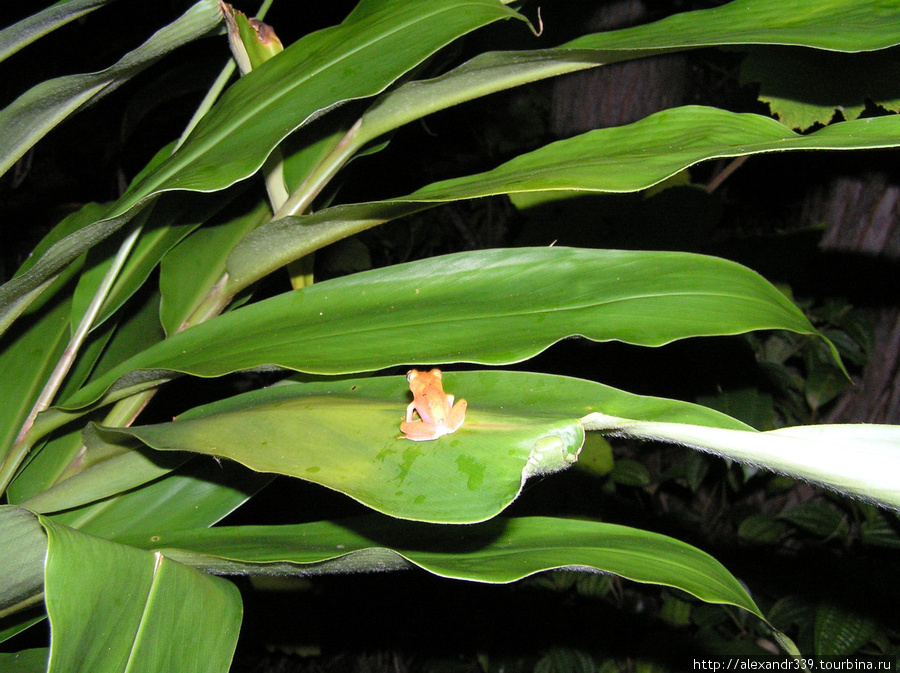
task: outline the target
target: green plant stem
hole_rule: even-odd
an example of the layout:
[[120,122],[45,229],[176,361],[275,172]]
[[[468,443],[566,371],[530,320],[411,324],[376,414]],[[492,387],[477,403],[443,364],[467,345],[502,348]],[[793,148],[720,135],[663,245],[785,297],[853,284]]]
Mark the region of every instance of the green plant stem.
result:
[[[4,492],[38,437],[32,433],[38,414],[48,409],[73,363],[102,306],[140,234],[143,228],[140,224],[129,235],[123,243],[85,314],[21,428],[14,444],[6,458],[0,466],[0,493]],[[130,425],[145,407],[159,387],[155,387],[121,400],[111,409],[104,420],[104,424],[121,427]],[[234,60],[230,59],[220,72],[175,145],[175,150],[183,143],[221,94],[236,68]],[[234,294],[225,295],[222,290],[227,280],[227,273],[213,289],[207,299],[182,326],[182,330],[218,315],[230,302]],[[272,0],[264,0],[256,16],[262,20],[272,3]],[[59,423],[51,423],[41,427],[40,437],[59,426]],[[274,161],[269,161],[277,171],[271,171],[280,178],[281,160],[280,156]],[[68,422],[67,415],[60,417]]]
[[[103,424],[115,427],[126,427],[131,425],[155,394],[158,386],[123,399],[116,403],[104,419]],[[187,138],[197,124],[206,114],[220,95],[236,69],[235,59],[230,59],[220,72],[184,130],[175,147],[176,150]],[[182,325],[179,331],[217,315],[227,306],[233,296],[224,297],[221,288],[227,279],[227,274],[213,289],[207,299]],[[47,408],[50,400],[46,399],[42,408],[33,411],[27,422],[28,428],[23,427],[20,438],[33,426],[37,413]],[[272,4],[272,0],[264,0],[257,13],[257,17],[263,18]],[[4,479],[7,473],[0,468],[0,493],[9,484]],[[31,448],[23,444],[21,448],[22,456],[16,460],[16,467]],[[128,240],[133,245],[140,231],[139,226]],[[280,178],[281,160],[280,155],[275,163]],[[46,428],[41,428],[48,432],[59,425],[51,424]],[[99,311],[102,300],[95,307]],[[121,267],[121,263],[116,270],[116,276]],[[15,446],[11,455],[17,451]]]
[[[337,145],[310,174],[297,190],[278,207],[283,195],[277,190],[268,189],[274,208],[279,207],[272,220],[304,212],[320,192],[361,146],[354,141],[363,120],[357,120]],[[25,424],[6,462],[0,469],[0,493],[5,488],[31,447],[26,438],[38,413],[48,407],[77,352],[76,348],[48,396],[42,394]],[[226,272],[190,317],[180,327],[179,331],[206,321],[222,312],[241,288],[226,288],[229,276]],[[155,387],[119,401],[104,419],[104,424],[116,427],[131,425],[159,388]],[[235,64],[233,58],[222,70],[179,140],[180,145],[211,106],[234,71]],[[90,323],[81,323],[87,326],[77,345],[85,338],[94,318],[127,256],[127,250],[119,263],[113,265],[103,282],[110,281],[101,300],[97,304]],[[281,180],[281,156],[272,155],[269,162],[273,170],[267,171],[267,187],[271,187],[270,180]],[[262,18],[271,4],[271,0],[266,0],[257,15]],[[139,226],[126,241],[132,247],[140,231]]]
[[[307,209],[314,199],[336,174],[358,150],[360,146],[357,136],[362,120],[357,120],[344,136],[324,158],[290,197],[279,206],[277,192],[270,194],[273,208],[278,208],[276,214],[272,217],[272,221],[291,215],[301,213]],[[225,273],[189,318],[184,321],[179,331],[201,323],[221,313],[228,305],[236,294],[247,286],[229,286],[229,275]],[[147,390],[143,395],[152,392]],[[119,404],[126,403],[123,399]]]
[[358,119],[334,148],[310,173],[304,181],[274,214],[272,221],[286,217],[301,214],[307,210],[315,198],[328,183],[359,149],[362,145],[356,140],[362,124],[362,119]]
[[4,609],[0,610],[0,619],[2,619],[40,603],[44,600],[45,595],[43,591],[39,593],[35,594]]
[[21,463],[29,452],[34,440],[29,437],[37,415],[48,408],[63,382],[123,267],[142,231],[142,225],[137,225],[122,243],[80,322],[22,426],[10,452],[0,468],[0,492],[5,491]]
[[[126,427],[130,426],[156,393],[160,385],[168,380],[162,380],[158,385],[120,400],[115,404],[104,419],[102,424],[111,427]],[[206,321],[222,312],[231,300],[231,296],[225,297],[221,289],[227,279],[227,273],[213,289],[204,301],[188,319],[184,321],[178,331],[182,331],[192,326]]]
[[[175,149],[181,146],[195,127],[211,108],[222,92],[236,69],[236,62],[232,57],[222,69],[198,107],[176,144]],[[273,0],[264,0],[256,14],[257,18],[263,19],[271,6]]]
[[274,0],[264,0],[260,6],[259,10],[256,13],[256,18],[262,21],[265,17]]
[[226,272],[210,291],[207,296],[187,319],[182,324],[178,331],[182,331],[188,328],[206,321],[219,314],[226,308],[233,298],[234,293],[225,293],[224,288],[228,280],[228,275]]
[[113,427],[126,427],[130,426],[152,398],[159,387],[150,389],[123,399],[116,403],[103,420],[102,425]]
[[175,151],[182,145],[198,123],[207,113],[211,108],[224,89],[236,69],[236,64],[234,59],[229,59],[206,94],[175,145]]
[[264,175],[267,193],[273,212],[278,210],[281,206],[289,197],[284,179],[283,162],[283,157],[280,148],[276,148],[268,158],[265,163],[262,170]]

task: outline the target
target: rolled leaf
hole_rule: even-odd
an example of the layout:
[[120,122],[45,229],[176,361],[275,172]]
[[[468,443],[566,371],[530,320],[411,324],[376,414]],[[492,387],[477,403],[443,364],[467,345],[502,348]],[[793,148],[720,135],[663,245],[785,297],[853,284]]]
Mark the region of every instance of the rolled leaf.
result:
[[900,426],[882,425],[823,425],[790,427],[761,433],[672,423],[660,423],[613,417],[604,413],[595,413],[582,419],[587,429],[625,436],[673,442],[704,450],[740,462],[757,465],[798,478],[812,481],[843,493],[870,500],[900,510]]

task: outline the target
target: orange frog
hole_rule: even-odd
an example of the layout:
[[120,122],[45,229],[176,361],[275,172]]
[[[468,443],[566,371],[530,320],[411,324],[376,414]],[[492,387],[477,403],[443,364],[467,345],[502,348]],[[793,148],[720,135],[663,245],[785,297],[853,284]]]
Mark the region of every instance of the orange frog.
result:
[[[442,382],[442,373],[438,368],[427,372],[412,369],[407,373],[410,389],[413,394],[413,400],[407,407],[406,421],[401,423],[400,428],[405,438],[415,441],[434,440],[441,436],[453,433],[464,424],[467,403],[463,398],[454,404],[454,396],[444,393]],[[419,421],[413,421],[413,413],[418,412]]]

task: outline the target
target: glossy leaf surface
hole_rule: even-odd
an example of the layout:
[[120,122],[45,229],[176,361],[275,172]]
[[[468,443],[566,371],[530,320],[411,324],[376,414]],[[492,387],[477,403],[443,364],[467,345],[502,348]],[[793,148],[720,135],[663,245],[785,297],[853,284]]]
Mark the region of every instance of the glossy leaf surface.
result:
[[0,653],[0,667],[7,673],[44,673],[47,669],[47,662],[49,654],[48,648],[36,648],[13,653]]
[[[100,220],[58,242],[26,273],[0,287],[0,327],[6,325],[21,303],[42,283],[91,246],[116,231],[135,214],[137,207],[162,192],[183,190],[205,192],[219,191],[256,173],[274,147],[296,129],[321,114],[349,100],[375,95],[448,43],[483,25],[519,15],[496,0],[443,0],[425,3],[418,0],[399,0],[387,4],[372,0],[364,0],[344,24],[307,35],[235,83],[194,129],[184,144],[167,160],[136,181]],[[212,4],[218,21],[218,5],[203,0],[204,4]]]
[[42,523],[47,531],[49,544],[45,575],[46,602],[52,630],[49,672],[89,671],[99,673],[133,670],[166,673],[173,671],[220,672],[229,665],[237,639],[242,611],[240,594],[228,580],[209,576],[159,555],[87,535],[44,519]]
[[0,398],[0,462],[7,456],[22,426],[54,366],[57,358],[61,355],[69,339],[69,322],[70,300],[56,301],[43,306],[43,314],[37,312],[36,318],[25,328],[18,327],[9,335],[16,337],[0,351],[0,375],[4,382],[4,390]]
[[812,335],[817,333],[802,314],[784,295],[748,268],[720,259],[693,254],[588,250],[569,248],[522,248],[454,254],[343,277],[285,294],[222,315],[153,346],[82,389],[63,405],[72,408],[94,403],[111,385],[130,390],[176,371],[208,376],[269,365],[310,373],[337,374],[376,370],[398,364],[462,362],[502,364],[525,360],[565,337],[579,334],[596,341],[617,340],[654,347],[688,336],[734,334],[757,329],[786,329]]
[[[203,227],[195,231],[164,257],[160,265],[160,292],[159,319],[167,334],[173,334],[181,329],[184,322],[193,312],[224,274],[227,255],[242,238],[271,217],[271,212],[266,204],[261,201],[247,212]],[[192,278],[190,283],[183,282],[186,277]]]
[[291,132],[324,111],[346,101],[375,94],[447,43],[481,26],[518,15],[495,0],[446,0],[424,3],[413,0],[400,0],[387,4],[366,0],[339,26],[309,34],[236,82],[174,155],[130,191],[132,202],[155,192],[172,190],[217,191],[251,175],[258,170],[270,151]]
[[[446,98],[446,91],[457,102],[519,84],[605,62],[639,57],[653,52],[719,44],[788,44],[854,51],[883,48],[897,43],[899,30],[892,16],[875,0],[859,3],[834,0],[818,5],[813,12],[808,2],[775,2],[769,1],[748,5],[740,0],[725,7],[682,14],[648,26],[587,36],[556,49],[535,55],[486,55],[491,63],[474,66],[476,83],[452,82],[445,90],[444,100],[436,100],[429,92],[413,106],[406,101],[394,106],[394,111],[424,107],[412,113],[410,120],[454,103]],[[143,198],[165,187],[161,184],[151,188],[145,180],[142,187],[131,191],[104,221],[91,229],[91,235],[77,235],[42,263],[29,277],[0,290],[1,327],[12,319],[16,301],[23,302],[39,287],[41,280],[50,276],[99,237],[107,236],[128,219],[123,214]],[[363,3],[343,28],[352,27],[335,42],[351,45],[357,37],[357,25],[370,19],[377,5]],[[215,148],[224,145],[220,137],[207,158],[210,164],[242,160],[250,155],[244,150],[219,154]],[[305,46],[292,49],[295,54],[303,50],[314,53],[330,39],[317,33],[301,41]],[[404,122],[389,112],[386,128],[374,130],[378,134]],[[346,98],[322,104],[320,112],[354,96],[346,82],[341,91],[350,91]],[[252,147],[266,155],[276,142],[270,144],[253,142]],[[244,116],[228,104],[222,115],[236,119]],[[268,98],[241,91],[234,97],[249,100]],[[271,63],[281,63],[289,71],[294,64],[287,65],[284,54],[293,51],[289,49]],[[181,165],[176,161],[165,169],[169,175]],[[419,29],[416,39],[421,39],[429,33]],[[269,84],[260,79],[260,85],[269,93]],[[344,64],[340,52],[335,51],[336,61]],[[208,185],[197,188],[203,191],[215,188]],[[319,83],[308,88],[314,95]],[[359,96],[370,95],[375,91],[362,91]],[[308,70],[315,72],[317,68],[305,63]],[[408,41],[397,53],[402,53],[408,46]],[[312,110],[306,120],[318,113]],[[207,178],[217,172],[206,171]],[[830,30],[838,24],[841,30]],[[353,67],[340,73],[353,72]],[[817,26],[825,32],[815,32]]]
[[126,450],[103,460],[38,493],[19,504],[37,513],[43,513],[76,507],[102,499],[115,496],[167,474],[188,460],[189,456],[174,453],[164,456],[150,455],[134,450]]
[[527,477],[563,470],[575,461],[585,438],[579,418],[596,409],[622,410],[647,419],[679,419],[731,428],[746,427],[730,418],[705,408],[669,400],[640,397],[580,379],[514,372],[444,372],[444,389],[469,402],[465,423],[456,432],[436,440],[416,442],[398,436],[410,397],[405,377],[382,377],[284,385],[241,395],[189,411],[173,422],[125,429],[99,428],[100,437],[113,441],[135,437],[155,449],[198,452],[229,458],[258,471],[283,474],[318,483],[343,493],[380,512],[401,518],[441,523],[472,523],[497,515],[517,497]]
[[[408,82],[381,98],[364,116],[360,136],[366,141],[408,122],[439,110],[501,90],[561,74],[657,54],[718,45],[789,45],[847,52],[885,49],[900,44],[900,30],[894,9],[877,0],[831,0],[814,4],[806,0],[739,0],[720,7],[677,14],[656,22],[623,29],[587,35],[554,48],[509,52],[487,52],[443,75],[429,80]],[[819,58],[813,51],[811,58]]]
[[[642,26],[613,32],[588,35],[566,43],[566,48],[614,48],[622,43],[631,47],[632,33],[641,34],[646,45],[662,46],[730,44],[775,44],[812,47],[821,49],[851,52],[886,48],[900,43],[900,24],[894,2],[879,0],[768,0],[736,0],[721,7],[677,14],[653,24],[655,28],[652,33]],[[716,35],[711,41],[709,34]]]
[[687,167],[704,160],[790,150],[814,150],[873,149],[899,146],[900,119],[895,115],[857,120],[832,125],[808,135],[800,135],[771,118],[747,113],[733,113],[715,108],[688,106],[657,113],[630,125],[597,130],[550,144],[514,159],[489,172],[432,184],[417,191],[416,198],[428,201],[431,193],[449,193],[460,189],[469,197],[537,190],[577,190],[611,192],[629,192],[651,186]]
[[[114,284],[105,300],[94,325],[100,325],[111,316],[144,285],[150,275],[170,250],[227,204],[234,195],[227,192],[214,198],[163,199],[157,202],[150,208],[143,210],[129,228],[141,223],[142,230]],[[74,330],[91,301],[121,242],[121,233],[92,248],[88,256],[87,269],[82,275],[75,293],[72,321]]]
[[489,583],[507,583],[556,567],[611,572],[634,581],[677,587],[705,601],[735,605],[761,617],[761,613],[735,578],[716,560],[696,548],[663,535],[608,523],[539,517],[500,519],[465,527],[449,527],[399,522],[380,517],[364,517],[338,522],[318,522],[304,525],[228,527],[164,534],[157,540],[129,540],[135,544],[159,549],[185,563],[222,573],[238,572],[296,574],[380,569],[413,564],[442,577]]
[[219,463],[209,459],[192,461],[162,478],[113,497],[52,515],[53,520],[91,534],[111,539],[140,532],[155,534],[165,530],[209,527],[236,509],[272,480],[272,475],[253,473],[234,463]]
[[549,191],[574,192],[632,192],[648,188],[693,165],[709,159],[794,150],[843,150],[900,147],[900,116],[895,115],[834,124],[810,135],[801,136],[773,119],[753,114],[738,114],[715,108],[689,106],[665,111],[629,125],[597,130],[550,144],[516,158],[488,172],[432,183],[405,197],[386,201],[339,206],[304,217],[285,218],[265,225],[256,230],[236,247],[228,258],[229,285],[235,291],[299,257],[349,235],[441,203],[501,194],[515,195]]
[[47,551],[47,538],[35,516],[24,509],[3,505],[0,509],[0,544],[3,550],[3,564],[4,572],[0,573],[0,615],[12,606],[40,595],[43,585],[43,564]]
[[[0,456],[6,455],[60,355],[70,338],[70,320],[65,315],[71,313],[71,295],[82,265],[80,261],[72,264],[39,294],[29,309],[24,301],[10,307],[7,317],[11,319],[20,310],[25,310],[23,323],[0,339],[0,376],[4,382],[4,395],[0,396]],[[32,257],[26,260],[20,272],[33,265],[33,258],[43,254],[57,242],[94,219],[106,209],[102,204],[88,203],[79,211],[65,218],[54,227],[37,246]]]

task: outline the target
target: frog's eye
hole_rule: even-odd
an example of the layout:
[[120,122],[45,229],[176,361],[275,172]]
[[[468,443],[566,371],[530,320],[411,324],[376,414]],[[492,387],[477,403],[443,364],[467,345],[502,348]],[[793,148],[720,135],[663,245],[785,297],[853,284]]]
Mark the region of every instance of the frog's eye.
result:
[[417,376],[419,372],[416,370],[410,370],[407,374],[406,379],[410,382]]
[[439,379],[443,378],[442,377],[442,373],[440,369],[434,368],[436,369],[432,369],[429,373],[433,376]]

